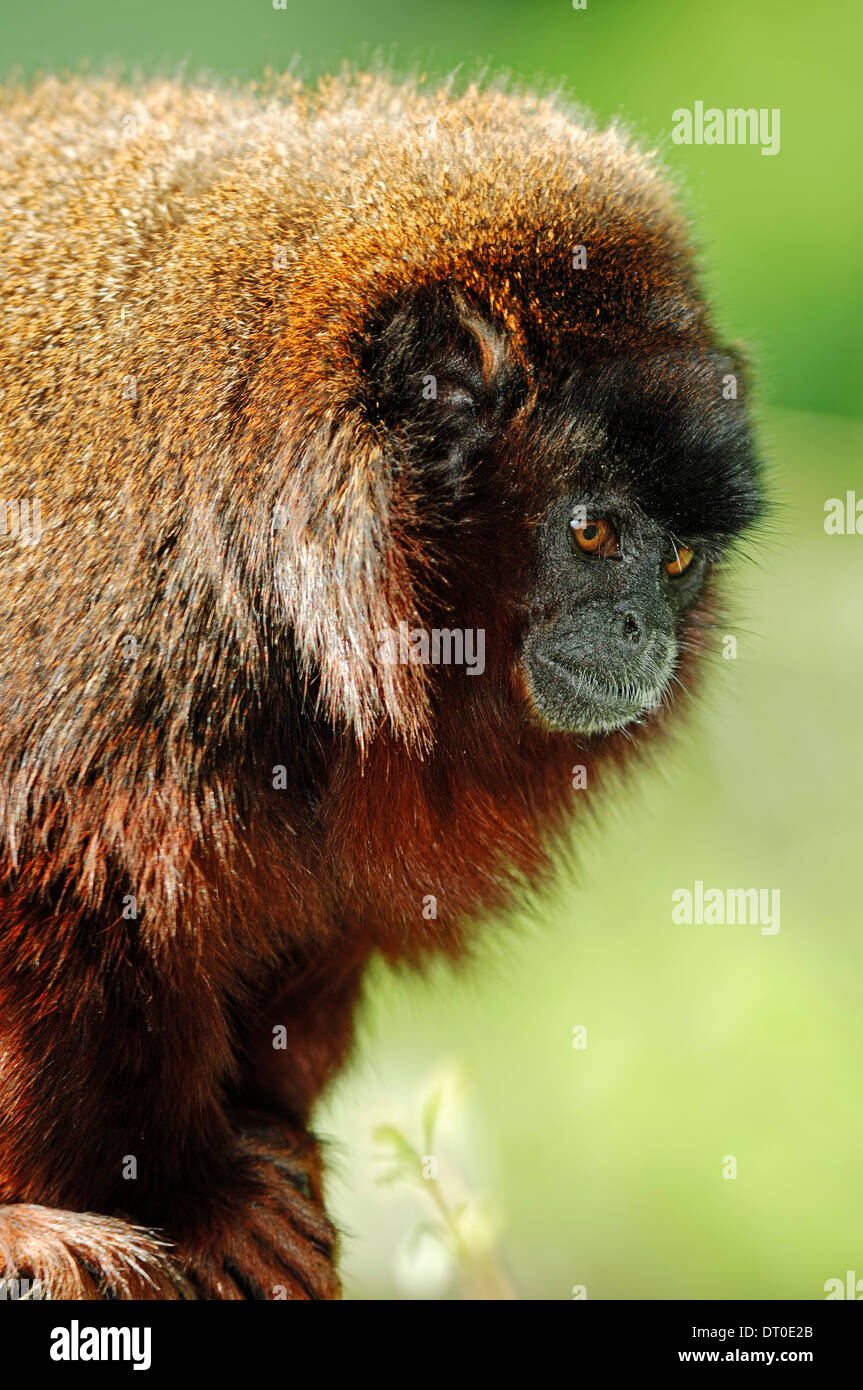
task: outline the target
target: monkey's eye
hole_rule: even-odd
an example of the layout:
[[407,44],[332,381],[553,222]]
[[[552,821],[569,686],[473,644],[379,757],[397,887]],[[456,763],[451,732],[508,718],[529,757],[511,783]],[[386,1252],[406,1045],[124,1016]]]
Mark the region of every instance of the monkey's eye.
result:
[[571,533],[576,546],[585,553],[599,555],[605,557],[619,554],[619,545],[617,536],[611,524],[602,518],[579,527],[574,520],[570,522]]
[[675,546],[675,553],[673,558],[665,562],[665,571],[672,577],[678,577],[688,568],[694,557],[692,549],[683,545]]

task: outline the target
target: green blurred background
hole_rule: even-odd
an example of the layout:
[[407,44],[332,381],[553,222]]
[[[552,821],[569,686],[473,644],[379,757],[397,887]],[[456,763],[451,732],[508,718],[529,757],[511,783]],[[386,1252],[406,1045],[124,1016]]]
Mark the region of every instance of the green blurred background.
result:
[[[737,569],[729,630],[738,637],[738,660],[717,659],[707,695],[662,758],[608,795],[595,824],[583,825],[554,891],[508,921],[489,924],[468,971],[433,970],[425,980],[376,973],[368,992],[355,1063],[319,1111],[318,1126],[331,1138],[331,1202],[347,1233],[344,1266],[349,1297],[493,1297],[506,1283],[519,1298],[570,1298],[577,1284],[592,1298],[824,1298],[824,1281],[863,1271],[863,1023],[861,1019],[860,836],[863,537],[824,535],[824,501],[862,487],[859,334],[861,211],[857,96],[863,27],[859,6],[769,1],[647,3],[495,0],[324,0],[273,10],[272,0],[152,0],[147,4],[45,0],[3,16],[5,70],[36,71],[119,60],[142,68],[248,76],[297,60],[308,76],[380,53],[402,67],[444,73],[461,64],[560,84],[602,120],[620,116],[648,147],[662,151],[691,213],[709,286],[726,332],[747,345],[757,368],[759,429],[777,507],[770,526]],[[432,1143],[440,1164],[436,1191],[457,1220],[462,1246],[454,1261],[425,1223],[436,1216],[429,1181],[382,1184],[375,1125],[394,1126],[420,1149],[423,1101],[442,1084],[445,1098]],[[670,923],[670,893],[699,877],[708,885],[780,888],[783,914],[779,935],[762,937],[757,927],[683,927]],[[673,146],[670,113],[699,99],[707,106],[781,108],[781,153],[768,159],[755,147]],[[587,1027],[587,1049],[572,1048],[574,1026]],[[737,1158],[737,1179],[722,1177],[726,1154]]]

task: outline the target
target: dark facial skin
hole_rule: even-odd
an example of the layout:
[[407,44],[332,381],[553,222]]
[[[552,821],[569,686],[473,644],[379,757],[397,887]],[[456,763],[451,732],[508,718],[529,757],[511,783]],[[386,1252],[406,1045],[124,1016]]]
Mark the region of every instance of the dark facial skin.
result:
[[[665,567],[686,551],[675,545],[673,537],[636,505],[621,495],[577,495],[556,502],[539,528],[538,590],[544,595],[543,608],[523,639],[522,660],[534,711],[547,727],[570,732],[596,733],[612,731],[659,707],[676,667],[679,623],[699,592],[705,569],[704,557],[695,554],[683,573],[671,576]],[[590,553],[579,546],[576,535],[587,520],[587,536],[599,518],[613,529],[613,553]]]
[[[559,460],[562,491],[547,505],[536,528],[534,576],[528,606],[530,618],[522,640],[521,659],[532,715],[547,728],[590,735],[614,731],[658,709],[670,691],[690,616],[712,567],[761,510],[757,463],[742,401],[722,397],[721,384],[735,370],[743,391],[742,366],[718,349],[698,354],[677,353],[613,363],[601,372],[569,380],[552,392],[539,424]],[[608,543],[591,552],[583,543],[598,527],[608,534]]]

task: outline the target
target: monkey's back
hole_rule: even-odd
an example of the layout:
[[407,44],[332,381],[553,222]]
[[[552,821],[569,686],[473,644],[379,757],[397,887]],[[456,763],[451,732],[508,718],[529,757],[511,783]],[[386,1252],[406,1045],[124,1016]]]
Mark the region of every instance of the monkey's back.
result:
[[[313,95],[284,78],[265,91],[188,86],[166,81],[131,87],[105,79],[51,79],[29,89],[7,89],[0,110],[0,194],[3,210],[4,331],[0,348],[5,468],[26,457],[27,477],[55,475],[62,461],[64,479],[78,470],[75,441],[94,459],[124,459],[124,475],[140,466],[146,418],[178,420],[204,445],[223,439],[238,423],[240,391],[277,337],[312,315],[322,357],[331,338],[326,317],[351,316],[360,330],[374,300],[402,281],[458,274],[485,289],[512,275],[534,293],[555,297],[553,254],[577,229],[612,249],[616,235],[641,227],[645,257],[674,214],[656,170],[613,131],[593,135],[540,98],[472,88],[460,96],[376,77],[329,82]],[[324,363],[293,361],[293,372],[325,382]],[[85,473],[115,491],[117,476],[91,461]]]
[[[92,886],[113,851],[128,848],[133,803],[152,843],[202,815],[201,800],[219,801],[220,786],[203,787],[203,767],[218,777],[218,757],[236,766],[268,688],[294,678],[286,646],[296,641],[327,710],[340,694],[350,722],[364,735],[385,707],[397,728],[399,704],[343,657],[357,630],[372,628],[380,582],[373,570],[390,547],[384,460],[363,413],[361,343],[380,306],[422,283],[456,284],[508,327],[515,342],[531,333],[544,350],[621,333],[637,317],[647,281],[668,283],[668,299],[651,330],[673,323],[688,284],[688,254],[663,179],[616,131],[592,134],[549,99],[472,87],[462,93],[362,76],[327,83],[314,95],[285,79],[262,89],[219,89],[161,81],[130,87],[107,78],[54,80],[5,92],[0,117],[4,314],[0,348],[0,501],[39,502],[41,532],[0,535],[0,622],[9,638],[0,649],[0,834],[14,863],[22,842],[50,823],[67,825],[69,853]],[[573,300],[571,250],[591,243],[604,270]],[[287,504],[296,563],[273,565],[274,519]],[[87,816],[104,822],[87,867]],[[331,610],[317,600],[336,557]],[[602,290],[610,275],[621,282],[615,297]],[[97,786],[88,807],[79,794]]]

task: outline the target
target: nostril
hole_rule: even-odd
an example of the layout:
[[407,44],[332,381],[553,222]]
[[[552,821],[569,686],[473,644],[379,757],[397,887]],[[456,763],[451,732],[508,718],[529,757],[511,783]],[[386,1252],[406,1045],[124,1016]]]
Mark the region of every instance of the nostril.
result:
[[623,634],[625,639],[633,644],[638,644],[641,639],[641,628],[639,623],[635,617],[631,614],[626,614],[623,620]]

